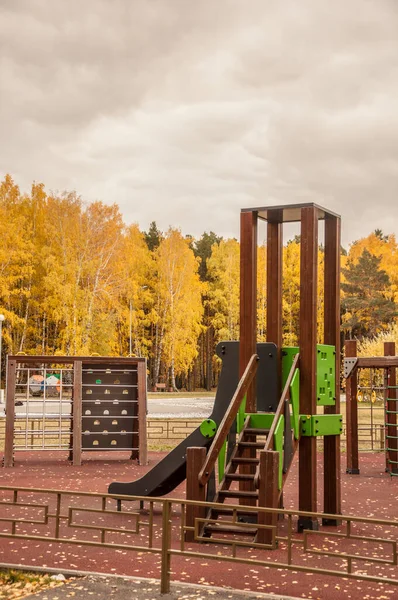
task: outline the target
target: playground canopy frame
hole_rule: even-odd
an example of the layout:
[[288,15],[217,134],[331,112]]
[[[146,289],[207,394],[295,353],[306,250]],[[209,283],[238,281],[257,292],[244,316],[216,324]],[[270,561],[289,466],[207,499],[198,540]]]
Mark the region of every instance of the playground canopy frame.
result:
[[[336,389],[334,406],[325,406],[324,414],[340,414],[340,266],[341,224],[339,215],[313,203],[253,208],[241,209],[240,302],[240,373],[242,374],[250,358],[256,351],[257,293],[257,228],[259,219],[267,221],[267,341],[275,343],[278,349],[278,372],[281,373],[283,223],[299,222],[301,226],[299,351],[300,355],[300,414],[315,415],[317,410],[316,383],[317,306],[318,298],[317,282],[318,266],[318,220],[325,220],[324,263],[324,343],[335,347]],[[313,512],[317,510],[316,438],[303,436],[300,440],[299,453],[299,510]],[[324,440],[324,512],[336,514],[341,514],[340,445],[339,436],[326,436]],[[253,383],[248,392],[246,408],[247,412],[256,412],[254,389]],[[318,526],[309,519],[301,525],[311,529]],[[337,524],[331,523],[325,518],[324,524]]]

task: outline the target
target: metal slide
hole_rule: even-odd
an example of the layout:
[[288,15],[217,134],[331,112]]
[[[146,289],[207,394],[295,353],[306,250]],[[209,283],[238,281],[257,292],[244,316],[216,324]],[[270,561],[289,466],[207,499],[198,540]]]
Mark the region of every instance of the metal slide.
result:
[[[212,439],[204,436],[198,427],[150,471],[140,479],[132,482],[114,482],[109,485],[108,493],[118,495],[147,496],[156,497],[166,495],[186,479],[186,452],[188,447],[207,447],[211,445]],[[216,350],[217,354],[222,360],[222,367],[213,410],[208,419],[214,421],[218,427],[230,403],[239,381],[239,342],[229,342],[220,342]],[[261,411],[275,411],[278,398],[276,361],[276,345],[269,343],[261,343],[256,346],[260,361],[257,373],[257,408]]]

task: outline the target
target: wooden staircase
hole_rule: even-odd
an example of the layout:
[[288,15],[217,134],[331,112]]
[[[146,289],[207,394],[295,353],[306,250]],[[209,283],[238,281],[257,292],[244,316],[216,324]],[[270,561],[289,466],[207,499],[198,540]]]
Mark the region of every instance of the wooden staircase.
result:
[[[259,462],[259,452],[265,449],[269,429],[251,427],[250,421],[252,417],[248,416],[243,427],[229,461],[226,466],[223,479],[220,483],[219,488],[213,500],[214,503],[225,504],[225,508],[210,508],[207,515],[200,537],[205,541],[216,534],[226,536],[230,534],[251,537],[254,541],[257,533],[256,520],[256,514],[242,507],[242,509],[230,508],[227,504],[239,504],[249,506],[256,506],[258,501],[259,493],[255,486],[255,478]],[[247,526],[233,524],[234,520],[245,523],[247,522]]]
[[[299,442],[298,371],[299,354],[294,358],[275,413],[257,413],[247,414],[242,410],[245,420],[224,469],[225,459],[221,461],[223,476],[207,513],[203,507],[187,506],[186,521],[187,528],[186,541],[210,541],[251,546],[253,544],[275,548],[275,537],[277,512],[257,511],[256,507],[278,509],[284,484]],[[220,425],[204,461],[197,455],[197,461],[193,460],[187,474],[187,500],[204,500],[206,489],[218,458],[223,456],[232,425],[245,401],[244,397],[257,369],[257,356],[253,355],[249,362]],[[251,538],[237,542],[237,538],[243,536]],[[239,417],[238,423],[243,423]]]

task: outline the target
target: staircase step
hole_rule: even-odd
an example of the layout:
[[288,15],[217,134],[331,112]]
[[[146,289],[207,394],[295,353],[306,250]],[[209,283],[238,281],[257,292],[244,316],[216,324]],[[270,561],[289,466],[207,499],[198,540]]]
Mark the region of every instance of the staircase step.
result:
[[226,473],[225,476],[226,479],[234,481],[253,481],[255,476],[254,474],[248,474],[230,473]]
[[256,491],[233,490],[219,490],[218,494],[220,496],[234,498],[258,498],[258,492]]
[[257,528],[254,527],[252,528],[245,527],[247,528],[231,525],[213,524],[209,524],[205,526],[205,533],[217,533],[215,532],[224,533],[232,533],[238,535],[242,535],[246,536],[250,535],[254,536],[257,532]]
[[232,463],[239,464],[246,464],[250,465],[251,464],[255,465],[259,464],[259,459],[255,458],[250,458],[238,457],[236,458],[232,458],[231,461]]
[[236,509],[228,508],[228,505],[225,505],[225,507],[213,508],[211,510],[211,518],[215,518],[219,515],[229,516],[235,513],[240,517],[256,517],[257,512],[253,512],[243,509]]
[[268,434],[270,430],[268,429],[249,428],[246,428],[244,431],[245,434],[252,435],[268,435]]
[[238,447],[248,448],[263,449],[265,445],[264,443],[258,442],[239,442]]

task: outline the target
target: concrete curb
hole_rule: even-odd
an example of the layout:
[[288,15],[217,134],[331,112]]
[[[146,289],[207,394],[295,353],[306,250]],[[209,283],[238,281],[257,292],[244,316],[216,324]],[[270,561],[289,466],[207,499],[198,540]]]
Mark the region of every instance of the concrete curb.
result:
[[[133,582],[154,585],[158,586],[160,594],[160,580],[152,578],[148,578],[131,576],[74,570],[70,570],[40,567],[36,566],[20,565],[1,563],[0,568],[41,573],[58,574],[62,573],[66,578],[73,577],[107,579],[120,579]],[[220,594],[233,594],[236,600],[255,597],[259,600],[303,600],[303,597],[296,597],[259,592],[254,590],[238,590],[228,587],[221,587],[206,585],[192,584],[185,582],[174,581],[171,584],[171,594],[178,588],[183,588],[188,591],[197,592],[208,590]],[[62,588],[56,588],[59,597],[62,593]],[[169,596],[169,594],[163,596],[166,600]]]

